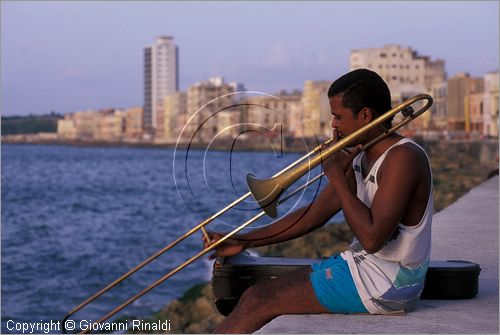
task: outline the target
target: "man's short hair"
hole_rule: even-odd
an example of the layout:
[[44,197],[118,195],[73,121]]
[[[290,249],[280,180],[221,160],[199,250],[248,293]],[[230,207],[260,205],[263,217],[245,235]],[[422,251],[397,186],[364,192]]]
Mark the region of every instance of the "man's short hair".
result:
[[[362,109],[367,107],[373,110],[375,118],[380,116],[392,108],[390,90],[385,82],[376,72],[366,69],[358,69],[347,73],[333,82],[328,91],[328,98],[341,94],[343,98],[343,107],[351,109],[355,118]],[[387,128],[391,128],[392,117],[383,124]]]

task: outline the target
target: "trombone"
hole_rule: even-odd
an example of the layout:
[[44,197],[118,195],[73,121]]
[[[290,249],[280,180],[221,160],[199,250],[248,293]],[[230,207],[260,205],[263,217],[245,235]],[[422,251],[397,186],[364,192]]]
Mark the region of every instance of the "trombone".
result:
[[[311,169],[317,166],[334,153],[347,147],[357,138],[368,131],[383,124],[385,121],[390,119],[400,112],[403,114],[403,118],[396,124],[389,129],[384,129],[383,133],[373,139],[361,148],[365,150],[408,123],[423,113],[432,105],[433,101],[432,96],[425,94],[420,94],[405,101],[395,108],[388,111],[368,124],[354,132],[348,136],[338,141],[310,160],[309,164],[303,164],[292,170],[285,171],[285,172],[267,179],[259,179],[251,174],[247,174],[247,183],[250,190],[255,199],[268,216],[275,219],[277,216],[277,207],[280,197],[287,188],[304,175]],[[415,112],[412,105],[421,100],[427,100],[425,105]]]
[[[410,122],[425,112],[432,104],[433,100],[431,96],[426,94],[420,94],[407,100],[346,137],[331,145],[333,140],[328,140],[277,173],[269,179],[259,179],[251,174],[247,175],[247,181],[250,191],[243,195],[203,221],[175,240],[149,257],[139,264],[68,312],[62,322],[62,331],[66,333],[66,321],[73,315],[133,274],[200,229],[206,240],[211,242],[205,226],[221,215],[247,198],[252,195],[263,210],[258,214],[230,232],[160,278],[150,285],[121,304],[93,323],[98,324],[105,321],[128,306],[136,300],[140,298],[190,264],[218,246],[266,214],[273,218],[277,217],[277,206],[290,198],[324,176],[324,172],[318,175],[286,196],[281,198],[285,190],[309,171],[320,164],[334,153],[347,147],[358,137],[401,112],[404,116],[400,121],[389,129],[385,129],[382,133],[363,146],[363,151]],[[420,100],[426,100],[426,104],[415,112],[412,105]],[[80,333],[87,333],[93,330],[91,326]],[[307,162],[301,163],[312,155],[317,155]]]

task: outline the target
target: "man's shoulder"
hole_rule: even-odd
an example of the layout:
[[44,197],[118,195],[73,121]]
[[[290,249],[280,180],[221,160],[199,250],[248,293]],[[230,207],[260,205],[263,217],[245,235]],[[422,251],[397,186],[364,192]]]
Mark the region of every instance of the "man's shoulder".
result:
[[388,152],[384,161],[381,167],[382,171],[383,169],[392,167],[396,166],[401,167],[407,172],[414,171],[421,171],[427,167],[430,168],[428,159],[426,154],[424,150],[418,145],[412,141],[408,141],[405,143],[403,143],[394,147]]
[[422,147],[415,142],[410,140],[398,145],[394,146],[387,154],[387,159],[399,160],[403,160],[420,161],[427,162],[427,155]]

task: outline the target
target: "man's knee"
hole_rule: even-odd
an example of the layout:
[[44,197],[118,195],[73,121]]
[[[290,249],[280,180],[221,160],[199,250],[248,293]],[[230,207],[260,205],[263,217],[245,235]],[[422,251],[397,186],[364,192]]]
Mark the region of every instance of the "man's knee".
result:
[[276,302],[273,294],[269,294],[266,285],[262,285],[262,283],[258,283],[248,288],[242,295],[237,305],[238,313],[242,313],[245,314],[248,321],[253,320],[252,322],[260,323],[269,321],[280,314],[277,309]]
[[263,287],[259,284],[256,284],[252,286],[245,290],[240,299],[240,303],[242,303],[246,305],[256,305],[258,306],[266,302],[261,299],[265,296]]
[[241,309],[247,312],[251,312],[255,317],[267,317],[270,313],[273,314],[272,312],[275,302],[274,295],[278,292],[271,292],[265,282],[261,282],[254,285],[245,290],[240,299],[238,305]]

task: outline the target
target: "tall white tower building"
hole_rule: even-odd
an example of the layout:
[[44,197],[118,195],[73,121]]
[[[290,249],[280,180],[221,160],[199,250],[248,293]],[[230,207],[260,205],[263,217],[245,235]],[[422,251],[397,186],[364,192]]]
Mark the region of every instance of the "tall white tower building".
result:
[[159,36],[153,45],[144,49],[144,105],[143,124],[145,136],[153,136],[156,130],[163,127],[163,100],[165,96],[170,95],[178,91],[179,84],[178,73],[178,47],[174,44],[173,37],[169,36]]

